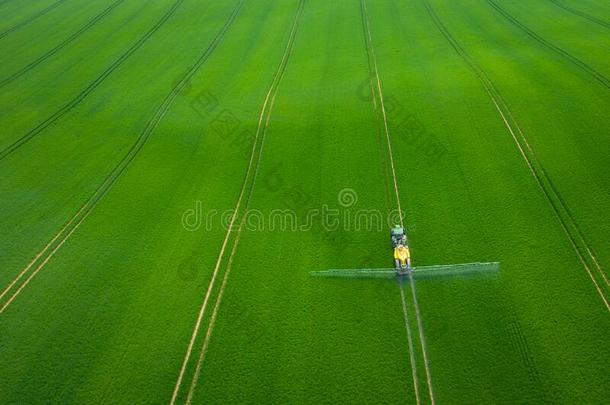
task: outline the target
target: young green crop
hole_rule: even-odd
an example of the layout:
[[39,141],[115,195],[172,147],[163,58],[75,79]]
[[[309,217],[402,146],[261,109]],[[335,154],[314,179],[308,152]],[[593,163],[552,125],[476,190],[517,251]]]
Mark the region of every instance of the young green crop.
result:
[[[309,277],[310,270],[392,267],[387,215],[396,207],[378,95],[371,97],[371,75],[360,1],[305,0],[288,60],[282,60],[300,1],[246,0],[234,14],[238,1],[126,1],[35,67],[4,86],[0,98],[0,149],[6,148],[82,92],[108,69],[112,72],[69,111],[0,162],[0,294],[26,268],[9,295],[0,297],[0,307],[42,265],[0,316],[0,402],[168,403],[227,231],[222,223],[239,197],[263,103],[280,63],[286,67],[275,93],[249,204],[252,222],[241,233],[212,329],[211,318],[230,259],[224,255],[185,377],[189,388],[207,331],[210,341],[193,390],[193,403],[283,402],[415,403],[415,393],[400,290],[393,280],[326,279]],[[435,278],[416,280],[435,398],[438,403],[602,402],[609,397],[607,333],[610,321],[601,296],[608,297],[603,277],[610,263],[608,201],[608,90],[581,63],[610,78],[606,28],[567,8],[610,22],[609,8],[599,1],[541,0],[526,6],[517,1],[379,0],[366,3],[395,161],[398,187],[415,265],[500,261],[500,278]],[[113,2],[68,0],[0,39],[1,54],[10,56],[0,69],[0,82],[63,41]],[[53,4],[51,0],[33,2],[1,1],[2,32]],[[314,220],[314,226],[287,230],[270,225],[289,209],[300,222],[313,212],[338,212],[339,227]],[[586,260],[602,288],[600,296],[569,239],[579,232],[602,271]],[[361,230],[351,220],[356,212],[366,215],[384,214],[384,226]],[[424,403],[429,401],[422,352],[415,349],[415,369]],[[532,152],[521,152],[510,131],[522,131]],[[69,222],[84,204],[90,211],[77,227]],[[534,158],[545,185],[541,188],[527,162]],[[113,181],[90,206],[88,201],[109,177]],[[132,52],[128,51],[160,21],[160,26]],[[405,305],[412,315],[413,303],[408,293]],[[408,324],[414,333],[418,326],[413,315]],[[552,203],[567,207],[557,215]],[[35,267],[26,266],[41,251]],[[349,189],[351,200],[338,198]]]

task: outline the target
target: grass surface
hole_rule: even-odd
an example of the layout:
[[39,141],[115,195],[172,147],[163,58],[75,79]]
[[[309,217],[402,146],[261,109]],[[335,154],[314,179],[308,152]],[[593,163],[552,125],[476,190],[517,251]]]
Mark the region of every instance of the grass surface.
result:
[[[602,299],[610,300],[608,279],[610,216],[608,88],[610,7],[601,1],[539,0],[527,3],[509,0],[250,1],[22,1],[0,1],[0,49],[4,57],[0,72],[0,305],[0,403],[167,403],[171,400],[202,305],[207,302],[177,394],[177,402],[406,403],[431,403],[423,354],[429,357],[432,390],[437,403],[543,402],[602,403],[609,397],[610,314]],[[499,260],[500,277],[418,279],[417,294],[427,351],[422,350],[411,287],[391,281],[310,278],[309,270],[390,265],[386,226],[370,231],[343,228],[346,213],[376,210],[385,216],[396,204],[380,95],[372,92],[378,71],[400,198],[416,265]],[[230,212],[241,201],[235,224],[241,223],[246,208],[266,217],[290,208],[300,214],[324,207],[341,212],[339,229],[284,230],[248,223],[227,233],[217,215],[209,228],[183,226],[184,219],[197,226],[192,210]],[[345,188],[355,191],[358,200],[347,209],[337,197]],[[403,304],[413,337],[414,382]]]

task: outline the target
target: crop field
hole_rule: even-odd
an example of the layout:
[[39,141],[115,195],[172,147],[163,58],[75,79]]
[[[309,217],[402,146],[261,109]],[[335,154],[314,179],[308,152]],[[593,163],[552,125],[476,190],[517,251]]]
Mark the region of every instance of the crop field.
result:
[[[0,0],[0,404],[77,403],[169,404],[254,403],[609,403],[610,389],[610,2],[599,0]],[[499,262],[499,272],[463,275],[440,271],[385,278],[312,277],[311,272],[333,269],[372,269],[393,267],[389,228],[401,222],[406,230],[414,266]]]

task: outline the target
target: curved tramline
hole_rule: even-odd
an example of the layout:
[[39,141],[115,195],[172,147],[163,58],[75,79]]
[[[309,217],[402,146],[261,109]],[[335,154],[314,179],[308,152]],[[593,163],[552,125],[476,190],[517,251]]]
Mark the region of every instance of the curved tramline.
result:
[[3,87],[22,76],[55,54],[75,40],[91,28],[93,27],[106,16],[112,12],[115,8],[126,0],[117,0],[111,4],[90,20],[83,26],[60,43],[34,60],[7,77],[0,80],[0,88]]
[[571,213],[565,201],[559,193],[541,163],[538,159],[525,134],[521,129],[498,89],[487,75],[473,60],[447,29],[428,0],[423,1],[429,15],[440,32],[479,80],[499,115],[529,170],[550,206],[563,231],[593,284],[606,309],[610,312],[610,281],[599,263],[593,249],[588,243]]
[[[226,267],[219,291],[217,295],[201,349],[195,368],[185,403],[190,404],[193,398],[214,326],[217,315],[222,299],[227,281],[231,271],[233,260],[238,246],[246,215],[243,215],[237,226],[235,224],[240,213],[247,211],[254,190],[262,156],[266,131],[268,126],[278,87],[282,79],[291,54],[299,22],[305,2],[305,0],[300,0],[298,7],[282,57],[269,88],[266,94],[261,108],[248,163],[241,189],[234,208],[213,272],[195,323],[194,327],[170,401],[170,405],[174,405],[178,400],[185,376],[187,368],[198,338],[204,316],[221,267],[227,246],[234,230],[237,230],[231,249]],[[242,211],[242,203],[246,196]]]
[[589,20],[589,21],[604,27],[610,29],[610,23],[591,15],[584,12],[576,9],[572,7],[567,6],[561,2],[556,0],[548,0],[552,3],[558,7],[572,14],[583,18]]
[[13,32],[29,24],[35,20],[45,15],[66,1],[67,0],[59,0],[54,3],[36,13],[20,22],[0,33],[0,39],[1,39]]
[[[106,194],[128,167],[145,145],[149,138],[170,108],[173,102],[194,75],[207,60],[216,48],[237,15],[243,4],[244,0],[239,0],[223,26],[200,56],[196,62],[186,73],[179,82],[174,85],[135,142],[127,153],[108,175],[102,183],[85,203],[70,219],[64,226],[36,256],[19,274],[0,295],[0,315],[5,310],[60,248],[82,223]],[[25,280],[18,284],[27,275]],[[4,303],[3,298],[8,298]]]
[[176,11],[185,0],[176,0],[161,18],[143,35],[109,66],[103,72],[75,97],[70,101],[64,105],[54,113],[0,152],[0,160],[5,158],[17,150],[26,143],[39,134],[77,106],[109,76],[143,45],[147,42],[150,37],[163,26],[166,22]]
[[557,53],[594,78],[604,86],[610,89],[610,80],[605,76],[586,63],[571,54],[558,46],[550,42],[530,29],[514,17],[507,11],[501,7],[498,3],[493,0],[487,0],[488,4],[495,10],[510,22],[510,23],[524,32],[531,38],[538,42],[547,48]]

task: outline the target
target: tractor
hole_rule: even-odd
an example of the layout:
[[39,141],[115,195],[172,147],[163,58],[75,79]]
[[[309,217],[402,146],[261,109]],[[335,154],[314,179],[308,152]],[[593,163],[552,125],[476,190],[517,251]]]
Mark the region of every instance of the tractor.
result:
[[404,274],[411,270],[411,262],[410,253],[404,228],[399,225],[395,225],[390,232],[391,239],[394,256],[394,260],[395,270],[400,274]]

